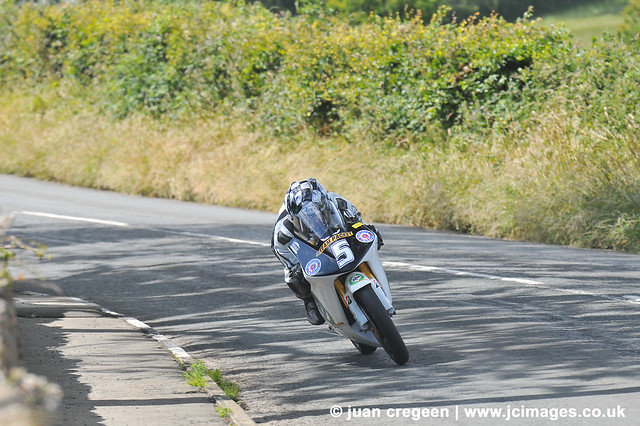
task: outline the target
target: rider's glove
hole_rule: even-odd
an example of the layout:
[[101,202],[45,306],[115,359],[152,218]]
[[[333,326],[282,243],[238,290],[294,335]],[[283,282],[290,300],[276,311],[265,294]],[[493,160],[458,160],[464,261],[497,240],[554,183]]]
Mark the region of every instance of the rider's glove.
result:
[[377,249],[380,250],[380,249],[384,244],[383,238],[382,237],[380,233],[376,228],[374,225],[370,224],[366,226],[371,229],[376,235],[377,236],[378,244]]
[[304,280],[304,277],[300,266],[296,265],[293,269],[285,268],[285,277],[284,279],[287,284],[293,284],[297,285]]

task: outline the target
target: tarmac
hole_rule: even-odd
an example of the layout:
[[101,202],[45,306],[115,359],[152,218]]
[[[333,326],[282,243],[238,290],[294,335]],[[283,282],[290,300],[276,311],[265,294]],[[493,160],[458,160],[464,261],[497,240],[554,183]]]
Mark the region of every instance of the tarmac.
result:
[[46,422],[51,425],[227,425],[231,424],[246,425],[255,424],[243,409],[223,393],[213,380],[200,389],[187,384],[183,373],[194,360],[180,348],[145,324],[133,318],[123,316],[83,300],[55,294],[48,294],[23,288],[19,284],[14,289],[13,299],[18,317],[18,330],[24,367],[28,372],[45,378],[50,383],[57,384],[63,392],[57,408]]

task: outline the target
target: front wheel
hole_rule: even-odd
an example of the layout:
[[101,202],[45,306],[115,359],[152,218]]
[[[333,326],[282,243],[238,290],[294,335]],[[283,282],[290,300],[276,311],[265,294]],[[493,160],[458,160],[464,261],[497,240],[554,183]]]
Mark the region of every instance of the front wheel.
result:
[[405,344],[397,329],[386,310],[380,301],[375,292],[370,286],[366,286],[353,293],[356,301],[360,307],[365,313],[372,325],[373,333],[381,345],[393,361],[399,365],[403,365],[408,361],[409,355]]
[[374,352],[377,348],[374,346],[372,346],[365,344],[357,342],[358,341],[351,340],[351,341],[358,351],[363,354],[370,354]]

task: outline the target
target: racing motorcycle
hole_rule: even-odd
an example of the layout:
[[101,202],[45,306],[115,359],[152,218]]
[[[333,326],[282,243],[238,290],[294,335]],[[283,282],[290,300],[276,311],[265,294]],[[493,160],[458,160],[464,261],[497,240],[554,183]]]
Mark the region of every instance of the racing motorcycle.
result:
[[333,331],[350,340],[362,354],[372,354],[380,345],[395,363],[402,365],[408,361],[409,355],[405,344],[391,318],[396,312],[392,304],[392,298],[388,281],[378,255],[378,238],[374,230],[361,222],[347,225],[341,215],[332,215],[333,221],[315,221],[314,226],[291,227],[293,237],[279,233],[278,238],[298,258],[306,279],[310,284],[312,294],[322,315]]

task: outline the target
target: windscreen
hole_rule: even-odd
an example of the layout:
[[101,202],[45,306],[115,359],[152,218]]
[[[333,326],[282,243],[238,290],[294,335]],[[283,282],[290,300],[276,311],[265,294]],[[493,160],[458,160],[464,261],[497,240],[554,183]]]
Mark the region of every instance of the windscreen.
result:
[[304,203],[298,215],[301,222],[304,225],[302,231],[303,237],[315,244],[339,231],[344,230],[345,226],[342,217],[333,204],[326,199],[316,202],[312,202]]

